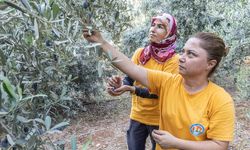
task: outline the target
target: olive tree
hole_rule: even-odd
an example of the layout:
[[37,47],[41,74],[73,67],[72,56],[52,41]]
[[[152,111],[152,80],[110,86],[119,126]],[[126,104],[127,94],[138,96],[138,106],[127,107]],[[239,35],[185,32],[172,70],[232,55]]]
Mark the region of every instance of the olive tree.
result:
[[[65,117],[73,115],[80,111],[84,110],[84,104],[89,101],[98,99],[98,95],[102,94],[103,88],[102,79],[99,77],[102,75],[103,63],[97,61],[96,56],[103,57],[98,50],[98,44],[90,44],[82,39],[82,29],[87,28],[91,32],[96,29],[108,34],[111,40],[118,42],[120,34],[128,28],[131,18],[128,13],[129,9],[127,1],[123,0],[116,1],[110,0],[69,0],[65,1],[53,0],[10,0],[0,0],[0,50],[1,66],[0,70],[1,74],[1,88],[0,115],[2,127],[1,134],[3,133],[5,138],[1,137],[4,147],[16,147],[26,149],[33,149],[42,148],[44,139],[39,136],[62,129],[68,122]],[[62,124],[56,125],[59,121]]]

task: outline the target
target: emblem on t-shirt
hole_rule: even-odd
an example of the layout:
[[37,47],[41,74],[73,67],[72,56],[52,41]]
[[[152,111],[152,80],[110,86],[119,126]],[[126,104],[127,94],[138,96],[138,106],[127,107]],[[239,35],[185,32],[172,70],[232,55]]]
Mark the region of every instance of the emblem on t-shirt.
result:
[[197,136],[198,136],[204,133],[205,131],[204,126],[200,124],[192,124],[190,128],[190,131],[192,135]]

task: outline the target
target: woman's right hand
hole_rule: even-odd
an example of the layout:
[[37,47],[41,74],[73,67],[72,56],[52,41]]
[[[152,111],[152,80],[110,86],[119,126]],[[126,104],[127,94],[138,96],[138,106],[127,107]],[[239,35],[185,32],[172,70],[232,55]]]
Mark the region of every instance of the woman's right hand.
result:
[[108,91],[109,95],[114,96],[119,96],[124,92],[116,92],[114,87],[107,87],[107,93]]
[[122,86],[122,81],[121,77],[117,76],[113,76],[109,78],[108,77],[108,81],[107,84],[108,82],[107,91],[111,96],[118,96],[122,94],[123,93],[113,91],[117,88],[118,88]]
[[122,83],[122,78],[118,76],[112,76],[114,77],[110,77],[108,80],[108,85],[107,89],[108,93],[112,96],[118,96],[124,93],[125,92],[129,91],[133,93],[135,92],[135,88],[134,86],[124,85]]
[[114,87],[108,87],[107,89],[108,93],[112,96],[118,96],[124,93],[125,92],[130,91],[128,92],[135,93],[135,87],[133,86],[125,85],[121,85],[121,87],[115,89]]
[[108,84],[110,87],[114,87],[115,89],[121,87],[122,85],[122,78],[118,76],[113,76],[109,78],[108,79]]
[[84,30],[83,28],[83,37],[88,41],[92,43],[100,43],[102,44],[106,42],[103,38],[100,32],[96,30],[90,31],[90,30],[85,28]]

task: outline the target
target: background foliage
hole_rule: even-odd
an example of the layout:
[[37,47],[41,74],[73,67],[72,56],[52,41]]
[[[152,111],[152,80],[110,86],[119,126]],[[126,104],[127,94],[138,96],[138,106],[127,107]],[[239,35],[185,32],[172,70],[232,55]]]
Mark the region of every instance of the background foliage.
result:
[[[34,149],[41,148],[43,141],[39,136],[51,132],[57,129],[62,129],[62,125],[67,125],[66,117],[74,115],[80,111],[84,111],[84,104],[94,100],[100,99],[104,88],[102,78],[100,78],[104,64],[95,60],[98,49],[97,45],[90,45],[82,39],[82,28],[88,28],[90,31],[94,29],[101,30],[102,32],[113,31],[106,35],[115,41],[119,38],[119,34],[127,28],[129,24],[130,18],[127,12],[128,11],[127,2],[123,0],[118,1],[108,0],[69,0],[65,1],[53,0],[23,0],[19,1],[1,1],[0,36],[1,73],[4,79],[2,82],[2,91],[0,107],[2,111],[0,115],[3,128],[1,128],[2,140],[3,147],[13,146],[25,149]],[[8,85],[12,89],[5,89],[5,80],[8,81]],[[52,127],[57,123],[62,121],[61,126]],[[110,72],[105,71],[106,75]],[[26,138],[31,136],[35,138]],[[88,49],[96,49],[91,51]]]
[[[226,42],[230,49],[228,56],[224,59],[220,68],[213,78],[218,83],[235,95],[235,100],[249,100],[250,76],[250,18],[250,0],[215,0],[211,1],[205,0],[174,1],[168,0],[142,0],[71,0],[64,1],[54,0],[14,0],[10,1],[0,0],[0,81],[1,85],[0,96],[0,120],[1,146],[6,148],[11,146],[25,149],[30,148],[43,148],[47,146],[57,149],[63,148],[63,143],[51,143],[49,138],[45,135],[61,130],[70,123],[67,118],[85,110],[84,104],[105,99],[104,85],[105,77],[115,73],[112,68],[107,65],[109,56],[104,57],[98,49],[98,44],[91,45],[82,39],[81,35],[83,26],[90,30],[97,29],[103,32],[108,39],[116,44],[130,57],[137,48],[147,45],[147,38],[151,17],[163,12],[171,13],[176,17],[178,25],[178,40],[177,51],[180,51],[188,37],[198,31],[209,31],[218,33]],[[76,144],[74,137],[71,142]],[[71,147],[77,147],[73,143]]]
[[132,24],[135,27],[123,34],[123,44],[125,48],[124,51],[131,56],[133,51],[139,47],[144,47],[147,43],[147,35],[150,25],[150,18],[164,12],[172,14],[177,19],[178,29],[178,34],[177,51],[180,51],[188,37],[196,32],[205,31],[216,33],[225,40],[226,44],[230,50],[228,55],[223,60],[220,67],[214,75],[212,80],[221,85],[231,92],[236,94],[235,99],[238,100],[249,100],[250,96],[248,91],[250,84],[249,60],[250,50],[250,19],[248,19],[250,14],[250,0],[238,0],[234,1],[230,0],[212,0],[214,1],[202,0],[199,1],[195,0],[186,1],[178,0],[173,1],[169,0],[161,0],[153,1],[147,0],[141,1],[137,0],[136,3],[136,8],[134,12],[136,17]]

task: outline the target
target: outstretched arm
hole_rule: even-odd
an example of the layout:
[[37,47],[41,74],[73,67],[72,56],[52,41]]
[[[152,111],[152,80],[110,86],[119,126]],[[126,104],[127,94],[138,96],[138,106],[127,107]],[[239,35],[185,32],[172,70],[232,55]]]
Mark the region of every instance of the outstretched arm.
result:
[[93,31],[90,36],[90,34],[88,29],[84,29],[83,31],[83,35],[85,39],[86,39],[90,42],[94,43],[98,43],[102,44],[100,45],[102,49],[105,53],[111,53],[113,60],[115,57],[117,61],[112,61],[113,65],[133,79],[139,82],[143,85],[147,87],[149,86],[149,84],[147,78],[147,72],[145,68],[135,65],[130,59],[118,50],[104,39],[102,37],[100,33],[101,32]]

